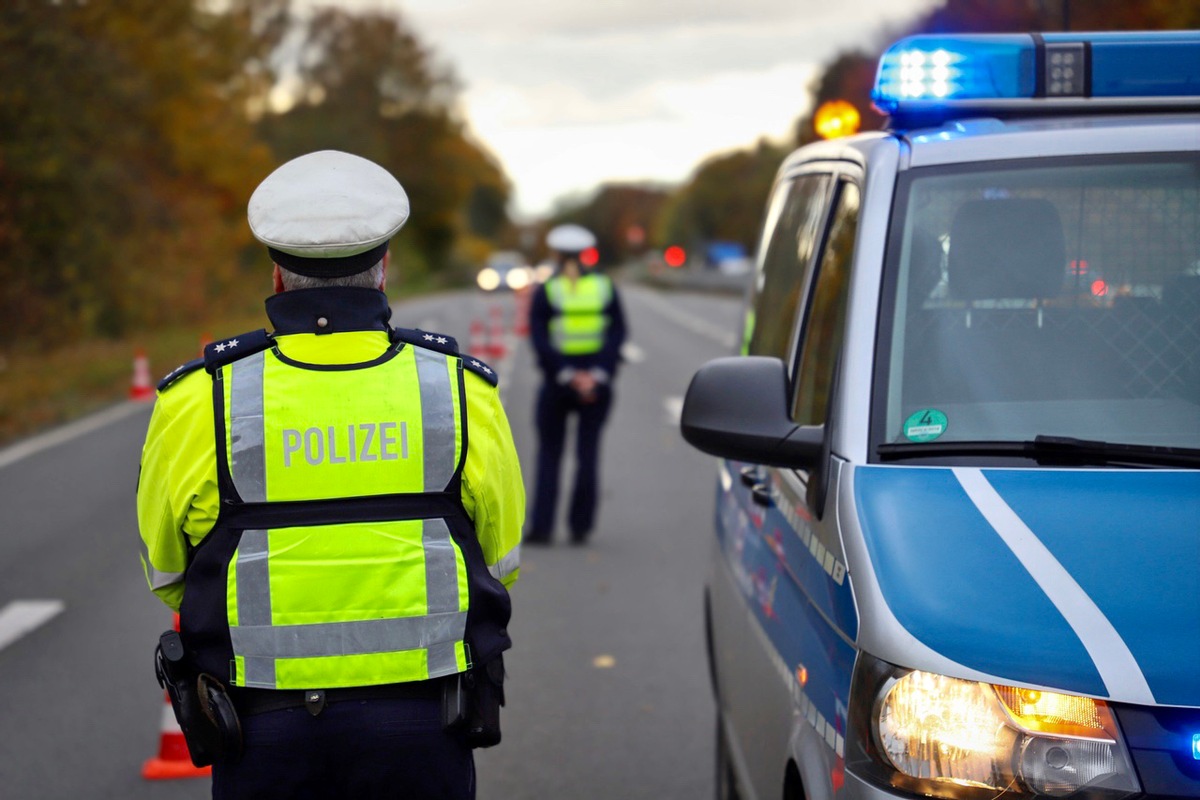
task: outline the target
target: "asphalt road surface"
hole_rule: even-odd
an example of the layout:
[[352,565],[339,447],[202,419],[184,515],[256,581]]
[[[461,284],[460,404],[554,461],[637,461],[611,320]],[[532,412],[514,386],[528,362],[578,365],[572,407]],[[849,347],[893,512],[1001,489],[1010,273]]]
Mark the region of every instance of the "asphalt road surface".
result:
[[[554,546],[522,552],[522,577],[516,586],[503,743],[476,754],[480,800],[535,798],[700,798],[711,796],[714,717],[703,643],[702,586],[712,539],[715,461],[689,448],[678,435],[678,410],[690,376],[705,360],[731,353],[741,311],[736,297],[666,293],[625,285],[624,298],[632,336],[602,448],[602,502],[597,528],[586,548],[567,546],[562,529]],[[57,431],[0,450],[0,797],[5,800],[207,798],[207,779],[147,781],[140,777],[143,763],[158,753],[165,702],[153,676],[151,653],[158,634],[171,625],[171,613],[146,590],[137,559],[134,501],[138,455],[149,415],[149,404],[126,403]],[[462,349],[503,342],[489,362],[498,370],[530,493],[534,467],[533,403],[538,381],[527,341],[519,335],[516,296],[467,292],[424,298],[397,306],[393,323],[456,335]],[[174,365],[152,365],[160,374]]]

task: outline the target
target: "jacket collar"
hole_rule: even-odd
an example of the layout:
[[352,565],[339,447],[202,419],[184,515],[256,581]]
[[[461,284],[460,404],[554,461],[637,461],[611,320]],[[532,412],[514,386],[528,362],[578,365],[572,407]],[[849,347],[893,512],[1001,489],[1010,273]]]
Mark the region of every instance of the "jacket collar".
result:
[[266,310],[276,336],[302,333],[325,334],[353,331],[389,331],[390,308],[387,297],[381,290],[349,287],[331,287],[292,290],[273,295],[266,300]]

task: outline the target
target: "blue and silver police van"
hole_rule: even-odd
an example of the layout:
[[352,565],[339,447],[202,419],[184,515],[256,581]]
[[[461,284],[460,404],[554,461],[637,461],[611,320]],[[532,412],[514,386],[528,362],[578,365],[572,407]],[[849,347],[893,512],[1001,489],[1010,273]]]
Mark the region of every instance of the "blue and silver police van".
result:
[[785,159],[768,202],[741,354],[706,363],[691,380],[680,424],[689,443],[720,458],[714,556],[706,585],[706,619],[717,704],[718,797],[992,800],[996,798],[1200,798],[1200,32],[910,37],[889,48],[881,61],[873,100],[890,116],[886,130],[805,146]]

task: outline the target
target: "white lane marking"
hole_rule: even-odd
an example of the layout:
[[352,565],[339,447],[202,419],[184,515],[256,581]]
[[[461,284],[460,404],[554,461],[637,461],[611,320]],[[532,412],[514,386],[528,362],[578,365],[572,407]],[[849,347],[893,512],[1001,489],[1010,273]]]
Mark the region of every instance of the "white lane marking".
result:
[[677,427],[680,423],[683,404],[684,400],[679,396],[669,396],[664,399],[664,405],[670,424]]
[[1003,499],[978,468],[954,468],[953,473],[979,511],[1001,537],[1070,625],[1090,655],[1111,697],[1126,702],[1155,704],[1153,694],[1134,656],[1112,624],[1077,582]]
[[732,349],[736,343],[736,335],[732,332],[721,326],[716,325],[682,310],[651,292],[636,292],[638,299],[646,302],[653,306],[659,315],[670,319],[679,325],[695,333],[710,339],[727,348]]
[[645,359],[645,351],[632,341],[626,341],[621,348],[621,356],[626,362],[633,363],[642,363]]
[[0,650],[44,624],[64,610],[65,606],[63,602],[56,600],[25,600],[11,602],[0,611]]
[[132,415],[139,411],[148,409],[151,404],[134,402],[125,402],[9,447],[0,451],[0,470],[27,457],[89,433]]

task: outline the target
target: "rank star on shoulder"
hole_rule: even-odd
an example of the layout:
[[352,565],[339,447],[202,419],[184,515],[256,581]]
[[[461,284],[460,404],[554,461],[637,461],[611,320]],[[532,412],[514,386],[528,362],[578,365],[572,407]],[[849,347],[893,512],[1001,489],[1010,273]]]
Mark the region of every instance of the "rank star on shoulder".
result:
[[430,334],[424,334],[423,339],[427,341],[434,341],[436,337],[434,335]]
[[491,375],[492,370],[481,362],[477,360],[472,360],[472,365],[480,369],[486,373]]
[[439,344],[447,344],[448,342],[447,337],[441,336],[436,337],[436,342]]

